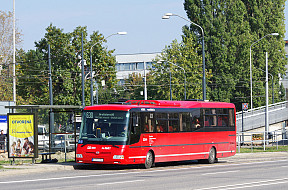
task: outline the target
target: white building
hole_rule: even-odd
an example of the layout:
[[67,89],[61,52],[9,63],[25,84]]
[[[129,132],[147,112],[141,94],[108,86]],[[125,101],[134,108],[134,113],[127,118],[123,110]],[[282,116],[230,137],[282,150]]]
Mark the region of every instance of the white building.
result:
[[120,79],[120,84],[123,84],[125,79],[127,79],[131,73],[139,73],[142,75],[144,75],[144,63],[145,61],[146,67],[145,69],[148,69],[152,67],[152,63],[154,59],[158,56],[160,56],[161,53],[144,53],[142,54],[130,54],[116,55],[116,72],[117,70],[116,77],[119,81]]

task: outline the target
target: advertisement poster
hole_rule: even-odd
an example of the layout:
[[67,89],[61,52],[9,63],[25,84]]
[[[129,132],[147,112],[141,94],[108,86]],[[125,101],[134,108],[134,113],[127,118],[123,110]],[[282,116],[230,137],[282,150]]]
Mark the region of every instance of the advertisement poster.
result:
[[34,147],[35,143],[35,115],[33,114],[8,114],[8,150],[9,158],[17,157],[20,158],[31,158],[35,157]]

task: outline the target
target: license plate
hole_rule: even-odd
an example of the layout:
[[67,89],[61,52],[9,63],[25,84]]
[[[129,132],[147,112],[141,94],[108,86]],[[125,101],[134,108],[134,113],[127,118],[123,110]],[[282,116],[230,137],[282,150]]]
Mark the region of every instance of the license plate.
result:
[[92,161],[95,162],[103,162],[105,160],[101,158],[92,158]]

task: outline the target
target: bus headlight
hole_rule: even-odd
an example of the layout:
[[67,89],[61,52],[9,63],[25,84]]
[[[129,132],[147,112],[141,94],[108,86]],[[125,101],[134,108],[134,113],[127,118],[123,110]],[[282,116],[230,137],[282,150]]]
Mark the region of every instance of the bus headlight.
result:
[[124,159],[124,155],[115,155],[114,154],[113,159]]
[[76,154],[76,157],[79,158],[83,158],[82,154]]

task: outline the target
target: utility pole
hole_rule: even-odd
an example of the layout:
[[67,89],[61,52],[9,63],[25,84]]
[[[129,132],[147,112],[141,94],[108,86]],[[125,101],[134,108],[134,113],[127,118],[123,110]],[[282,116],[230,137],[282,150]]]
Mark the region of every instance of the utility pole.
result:
[[15,23],[15,0],[13,0],[13,100],[16,106],[16,40]]
[[144,60],[144,100],[147,100],[147,87],[146,74],[146,63]]
[[81,67],[82,83],[82,107],[84,110],[85,104],[85,99],[84,95],[85,97],[84,86],[84,57],[83,42],[83,31],[81,34],[81,44],[82,48],[81,57]]
[[265,151],[266,139],[266,133],[269,132],[269,120],[268,105],[269,100],[268,97],[268,52],[266,52],[266,66],[265,64],[266,70],[265,85],[265,90],[266,102],[265,117],[265,125],[264,140],[264,149]]

